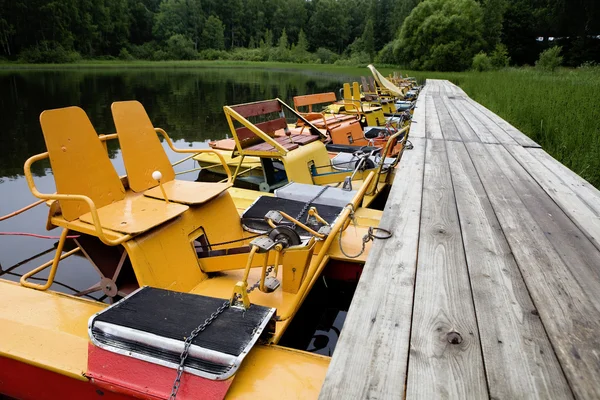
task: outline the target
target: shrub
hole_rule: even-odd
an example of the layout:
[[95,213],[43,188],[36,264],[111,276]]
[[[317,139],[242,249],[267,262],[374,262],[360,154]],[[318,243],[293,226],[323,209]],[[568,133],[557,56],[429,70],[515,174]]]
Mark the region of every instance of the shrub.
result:
[[370,62],[370,58],[369,54],[363,51],[359,51],[361,52],[356,52],[352,53],[350,57],[346,58],[339,59],[333,63],[336,65],[349,66],[367,66]]
[[169,59],[169,54],[165,51],[161,49],[159,49],[154,52],[152,56],[152,60],[156,61],[160,61]]
[[481,51],[473,57],[472,68],[474,70],[480,72],[487,71],[491,70],[493,66],[490,58],[485,52]]
[[157,50],[159,50],[159,47],[157,43],[153,41],[147,42],[141,45],[131,45],[130,50],[131,54],[134,59],[147,60],[151,60],[155,59],[154,55]]
[[230,59],[230,54],[223,50],[207,49],[200,52],[199,53],[198,58],[204,60],[226,60]]
[[507,47],[503,44],[498,44],[495,48],[490,57],[491,64],[494,68],[499,69],[508,67],[510,62],[510,58],[508,55],[508,51]]
[[318,59],[324,64],[332,64],[336,62],[339,58],[339,55],[332,51],[328,49],[322,47],[317,49],[316,53],[315,53]]
[[229,53],[231,60],[252,61],[267,61],[269,58],[269,53],[270,49],[265,47],[265,48],[250,49],[242,48],[237,48],[233,50]]
[[563,57],[559,55],[562,50],[561,46],[554,46],[542,52],[539,57],[535,64],[536,68],[547,71],[554,71],[563,63]]
[[81,59],[81,55],[75,51],[66,49],[59,43],[51,41],[41,41],[38,45],[30,47],[22,51],[19,56],[20,60],[29,63],[70,63],[78,61]]
[[169,58],[173,59],[182,60],[192,60],[198,58],[198,53],[194,49],[193,43],[191,40],[180,34],[177,34],[170,37],[167,41],[167,51]]
[[134,58],[129,52],[126,48],[122,47],[119,53],[118,59],[125,61],[130,61],[134,60]]

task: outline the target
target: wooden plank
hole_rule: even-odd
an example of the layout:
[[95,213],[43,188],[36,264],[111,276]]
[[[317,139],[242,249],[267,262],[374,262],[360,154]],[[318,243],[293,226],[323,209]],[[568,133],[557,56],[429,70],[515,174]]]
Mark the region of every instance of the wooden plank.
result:
[[[462,99],[455,99],[450,101],[452,105],[461,115],[465,121],[478,136],[481,142],[486,143],[499,143],[498,139],[492,133],[487,127],[483,124],[470,112],[468,108],[469,104]],[[509,135],[505,135],[511,142],[516,144],[513,139],[508,136]]]
[[436,96],[433,98],[439,119],[442,132],[445,140],[460,140],[461,142],[462,138],[444,104],[441,96]]
[[[267,121],[255,124],[254,126],[265,133],[270,136],[274,136],[274,131],[287,128],[287,123],[285,118],[278,118],[276,119]],[[236,129],[236,134],[239,140],[245,145],[247,141],[251,141],[256,142],[256,139],[261,140],[263,139],[259,137],[248,128],[245,125]]]
[[546,152],[544,150],[536,148],[528,148],[527,151],[554,174],[554,175],[558,177],[575,192],[580,199],[598,216],[600,216],[600,191],[573,171],[561,163]]
[[526,147],[542,147],[533,140],[503,119],[482,105],[469,98],[466,100],[472,104],[481,111],[487,116],[510,136],[520,145]]
[[415,273],[421,209],[421,199],[426,139],[413,138],[414,149],[404,153],[381,220],[381,226],[393,231],[393,237],[386,241],[376,240],[371,249],[348,313],[319,398],[324,399],[362,399],[366,398],[395,399],[401,396],[407,368]]
[[501,146],[488,145],[472,142],[466,145],[516,260],[535,305],[532,315],[539,314],[569,383],[576,397],[587,398],[598,398],[600,394],[600,339],[598,335],[600,328],[600,313],[578,283],[569,267],[566,266],[528,209],[523,203],[507,178],[498,166],[505,162],[499,158],[499,153],[507,151]]
[[[506,150],[499,150],[492,148],[502,170],[509,180],[523,203],[544,233],[548,240],[555,248],[559,256],[570,269],[583,291],[583,294],[587,294],[596,308],[600,311],[600,296],[596,296],[600,291],[600,252],[577,226],[573,222],[564,211],[538,184],[528,171],[514,158],[519,149],[525,151],[520,145],[505,146]],[[526,164],[530,169],[534,166]]]
[[427,144],[418,258],[418,272],[415,287],[414,310],[412,325],[407,387],[407,399],[462,398],[480,399],[488,397],[478,332],[463,246],[445,146],[445,141],[429,140]]
[[600,217],[584,202],[579,198],[575,192],[556,175],[537,160],[524,148],[519,146],[508,146],[506,147],[513,156],[531,175],[543,189],[562,209],[595,246],[600,250]]
[[337,101],[335,93],[331,92],[327,92],[325,93],[311,94],[307,95],[295,96],[293,99],[294,105],[297,110],[299,107],[317,105],[315,104],[332,103]]
[[425,105],[427,118],[425,121],[425,136],[430,139],[443,139],[440,122],[434,102],[432,96],[430,96],[428,91],[425,101]]
[[461,108],[463,110],[463,114],[469,121],[472,126],[478,126],[488,131],[493,136],[494,136],[499,143],[508,144],[518,144],[515,140],[483,113],[466,100],[460,100]]
[[426,97],[424,94],[423,90],[416,101],[414,113],[411,120],[411,124],[409,134],[409,138],[425,138],[426,132],[425,128],[426,126]]
[[480,141],[479,137],[465,120],[462,116],[460,112],[456,109],[454,101],[449,99],[447,96],[443,96],[441,99],[453,122],[463,141]]
[[573,397],[540,319],[530,314],[534,307],[522,277],[485,191],[463,143],[457,142],[447,142],[448,155],[470,277],[482,346],[490,397],[494,399],[543,398],[566,399]]
[[243,104],[229,107],[245,118],[247,118],[262,115],[281,111],[281,106],[277,100],[267,100],[258,102]]

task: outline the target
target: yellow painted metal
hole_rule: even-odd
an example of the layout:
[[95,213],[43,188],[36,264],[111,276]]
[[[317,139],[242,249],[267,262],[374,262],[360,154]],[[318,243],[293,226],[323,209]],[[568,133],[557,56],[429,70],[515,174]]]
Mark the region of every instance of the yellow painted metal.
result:
[[296,294],[298,291],[307,273],[316,246],[314,244],[308,248],[300,247],[300,246],[287,249],[283,252],[282,291]]
[[247,291],[248,285],[246,281],[238,281],[234,286],[232,295],[230,299],[230,304],[233,306],[238,306],[240,298],[241,299],[243,308],[246,310],[250,307],[251,304],[248,295]]
[[154,127],[142,104],[137,101],[113,102],[111,108],[128,176],[131,189],[137,192],[143,192],[158,185],[157,181],[151,176],[154,171],[158,171],[162,174],[161,183],[165,184],[175,179],[175,172],[158,138],[157,133],[164,137],[169,147],[174,151],[180,153],[191,153],[195,155],[202,153],[212,153],[216,155],[228,177],[228,183],[231,179],[231,174],[223,158],[211,149],[183,149],[175,148],[167,133],[162,129]]
[[[237,121],[247,128],[253,133],[264,141],[268,143],[275,148],[276,152],[280,155],[285,155],[288,151],[269,135],[258,128],[252,123],[228,106],[224,106],[223,108],[231,131],[233,134],[238,152],[243,155],[268,156],[274,153],[271,151],[248,151],[244,149],[238,137],[235,133],[236,129],[234,125],[233,120]],[[275,100],[281,102],[280,98]]]
[[141,103],[137,101],[112,102],[111,109],[121,148],[124,163],[129,179],[130,188],[137,193],[157,186],[157,181],[152,178],[153,171],[160,171],[162,175],[162,182],[166,183],[175,179],[175,172],[159,140],[152,123]]
[[[47,147],[58,194],[87,196],[97,209],[124,198],[125,190],[102,145],[95,130],[84,111],[78,107],[68,107],[63,109],[47,110],[41,113],[40,122]],[[76,198],[64,197],[60,199],[63,216],[71,221],[90,210]]]
[[[31,171],[31,166],[34,162],[48,158],[48,152],[30,157],[25,163],[24,172],[29,188],[34,196],[41,199],[48,200],[70,201],[75,200],[86,203],[89,209],[93,223],[93,227],[89,227],[88,224],[82,228],[91,234],[96,236],[104,243],[112,246],[120,244],[130,239],[131,235],[120,235],[113,232],[108,232],[101,227],[96,206],[92,199],[86,195],[66,194],[45,194],[38,191],[35,185]],[[81,226],[81,221],[77,220],[69,221],[61,214],[61,218],[52,218],[52,223],[47,225],[67,227],[74,230]],[[57,211],[56,207],[53,211]]]
[[255,346],[243,362],[235,377],[226,397],[227,400],[250,400],[317,399],[329,365],[330,358],[302,351],[272,345],[270,346]]
[[[53,284],[57,269],[60,261],[81,250],[78,246],[64,254],[62,253],[69,230],[65,228],[61,234],[53,260],[50,262],[45,263],[31,271],[28,272],[22,275],[20,279],[20,283],[22,286],[38,290],[47,290]],[[30,277],[48,268],[51,265],[51,269],[49,275],[45,284],[36,284],[27,281]]]
[[[241,164],[241,170],[236,176],[247,175],[263,176],[262,167],[259,157],[246,156]],[[207,153],[203,153],[193,157],[203,169],[209,169],[213,172],[218,173],[224,173],[216,154]],[[231,168],[239,165],[239,157],[232,157],[232,151],[219,151],[219,153],[224,159],[227,165]]]
[[[100,220],[101,227],[107,229],[118,232],[134,235],[147,231],[176,217],[187,210],[188,206],[176,203],[169,203],[146,197],[141,194],[136,195],[127,196],[122,200],[103,207],[97,210],[97,214]],[[80,220],[90,224],[94,223],[93,216],[90,212],[80,216]]]
[[105,304],[72,297],[49,291],[44,292],[29,289],[5,280],[0,279],[0,345],[0,355],[17,360],[79,380],[88,380],[83,375],[87,369],[87,353],[88,343],[87,322],[90,316],[106,307]]
[[[0,355],[64,375],[77,380],[86,381],[88,340],[87,323],[91,315],[103,310],[107,305],[50,291],[41,292],[24,288],[11,282],[0,279],[0,323]],[[256,345],[252,349],[236,374],[227,395],[226,399],[245,399],[316,398],[323,382],[330,358],[272,345],[268,346]]]
[[232,183],[214,183],[198,182],[174,180],[166,183],[162,185],[164,189],[164,194],[156,187],[145,191],[143,196],[159,199],[165,199],[165,195],[171,201],[183,204],[194,205],[205,203],[215,197],[222,193],[232,186]]

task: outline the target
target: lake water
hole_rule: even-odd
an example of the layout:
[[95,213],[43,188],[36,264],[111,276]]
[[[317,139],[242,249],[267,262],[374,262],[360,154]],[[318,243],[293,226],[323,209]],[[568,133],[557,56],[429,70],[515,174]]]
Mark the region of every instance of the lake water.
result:
[[[228,127],[223,113],[222,106],[278,97],[290,104],[295,95],[339,90],[345,77],[307,72],[238,68],[192,68],[184,69],[102,69],[0,72],[0,217],[38,200],[31,195],[23,175],[23,164],[28,157],[46,151],[38,116],[43,110],[75,105],[86,111],[98,133],[111,133],[115,131],[110,110],[113,101],[136,99],[144,105],[155,126],[164,128],[180,147],[207,147],[207,140],[227,137]],[[59,229],[48,232],[45,228],[48,209],[44,204],[17,216],[0,222],[0,278],[18,281],[20,275],[51,259],[57,241],[23,236],[5,235],[12,232],[59,235]],[[98,277],[87,261],[73,255],[61,262],[53,289],[69,293],[89,287],[97,282]],[[34,171],[36,184],[40,192],[51,193],[55,191],[53,177],[48,163],[38,163]],[[125,174],[117,143],[113,140],[109,145],[109,152],[118,174]],[[180,171],[195,167],[191,159],[175,168]],[[183,157],[167,151],[173,162]],[[195,174],[186,174],[181,179],[196,179]],[[47,271],[37,275],[42,278],[47,276]]]

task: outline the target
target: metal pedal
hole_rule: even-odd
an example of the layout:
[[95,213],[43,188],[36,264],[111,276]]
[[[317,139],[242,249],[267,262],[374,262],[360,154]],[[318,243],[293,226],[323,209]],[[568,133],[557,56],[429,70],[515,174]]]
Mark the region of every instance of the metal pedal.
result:
[[264,292],[266,293],[270,293],[276,290],[281,284],[280,282],[277,278],[269,276],[270,277],[266,277],[264,284]]
[[263,253],[268,251],[272,249],[276,244],[276,242],[275,242],[268,237],[264,236],[254,239],[250,244],[250,246],[255,246],[259,249],[258,251],[259,253]]
[[265,216],[265,219],[269,219],[273,221],[276,225],[281,223],[283,221],[283,217],[280,212],[272,210],[268,212],[267,212]]

